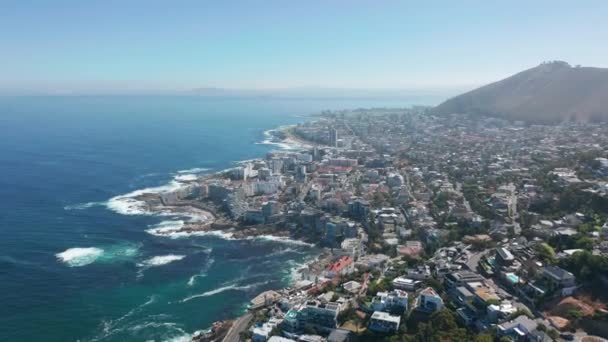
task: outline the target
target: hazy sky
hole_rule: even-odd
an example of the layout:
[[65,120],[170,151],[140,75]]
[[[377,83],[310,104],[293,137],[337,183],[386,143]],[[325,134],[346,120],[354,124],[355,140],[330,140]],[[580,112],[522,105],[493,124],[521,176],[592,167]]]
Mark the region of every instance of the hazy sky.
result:
[[545,60],[565,60],[573,64],[608,67],[608,1],[487,1],[362,1],[234,1],[74,0],[0,1],[0,91],[123,90],[170,90],[200,87],[255,88],[303,87],[433,89],[468,87],[485,83],[536,65]]

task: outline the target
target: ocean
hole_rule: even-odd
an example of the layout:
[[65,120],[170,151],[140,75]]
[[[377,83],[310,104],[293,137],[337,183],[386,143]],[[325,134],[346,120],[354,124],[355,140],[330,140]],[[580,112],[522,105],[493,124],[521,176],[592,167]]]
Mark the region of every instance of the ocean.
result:
[[0,341],[156,341],[185,340],[195,331],[208,328],[214,321],[236,317],[244,311],[249,300],[263,290],[286,286],[293,278],[293,271],[319,253],[315,247],[294,242],[269,239],[234,240],[221,235],[163,237],[154,235],[154,230],[178,225],[187,218],[153,215],[139,211],[129,200],[129,195],[141,190],[158,191],[174,186],[193,175],[226,169],[238,161],[261,157],[268,151],[281,147],[265,143],[265,132],[279,126],[310,120],[306,115],[323,110],[379,106],[394,107],[436,103],[440,99],[418,98],[385,100],[363,99],[313,99],[217,98],[178,96],[42,96],[36,97],[0,97],[0,308]]

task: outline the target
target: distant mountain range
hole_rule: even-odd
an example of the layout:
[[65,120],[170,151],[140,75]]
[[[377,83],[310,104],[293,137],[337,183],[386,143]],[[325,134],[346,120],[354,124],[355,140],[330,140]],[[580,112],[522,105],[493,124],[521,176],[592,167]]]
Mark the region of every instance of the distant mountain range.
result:
[[543,63],[536,67],[526,70],[507,78],[449,99],[436,107],[432,110],[434,114],[441,115],[456,113],[505,118],[512,120],[519,120],[534,123],[554,123],[566,121],[589,122],[608,121],[608,69],[602,68],[571,66],[567,62],[556,61]]

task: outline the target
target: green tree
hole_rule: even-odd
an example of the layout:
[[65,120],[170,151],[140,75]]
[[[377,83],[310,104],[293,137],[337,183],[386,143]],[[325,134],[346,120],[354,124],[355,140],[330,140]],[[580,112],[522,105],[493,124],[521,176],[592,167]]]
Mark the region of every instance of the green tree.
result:
[[536,248],[536,251],[541,259],[548,262],[553,262],[555,258],[555,252],[553,248],[549,245],[547,243],[543,242],[543,243],[538,244]]
[[481,335],[477,335],[474,341],[477,342],[493,342],[494,340],[493,336],[488,334],[479,334]]
[[560,336],[558,331],[554,329],[550,329],[546,334],[554,340],[558,340]]

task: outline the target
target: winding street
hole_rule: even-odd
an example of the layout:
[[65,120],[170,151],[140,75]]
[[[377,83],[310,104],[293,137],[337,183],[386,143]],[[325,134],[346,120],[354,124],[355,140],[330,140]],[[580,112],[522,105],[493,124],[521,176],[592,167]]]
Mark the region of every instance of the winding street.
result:
[[252,313],[247,313],[236,320],[222,341],[225,342],[239,342],[240,338],[240,333],[244,331],[253,317]]

